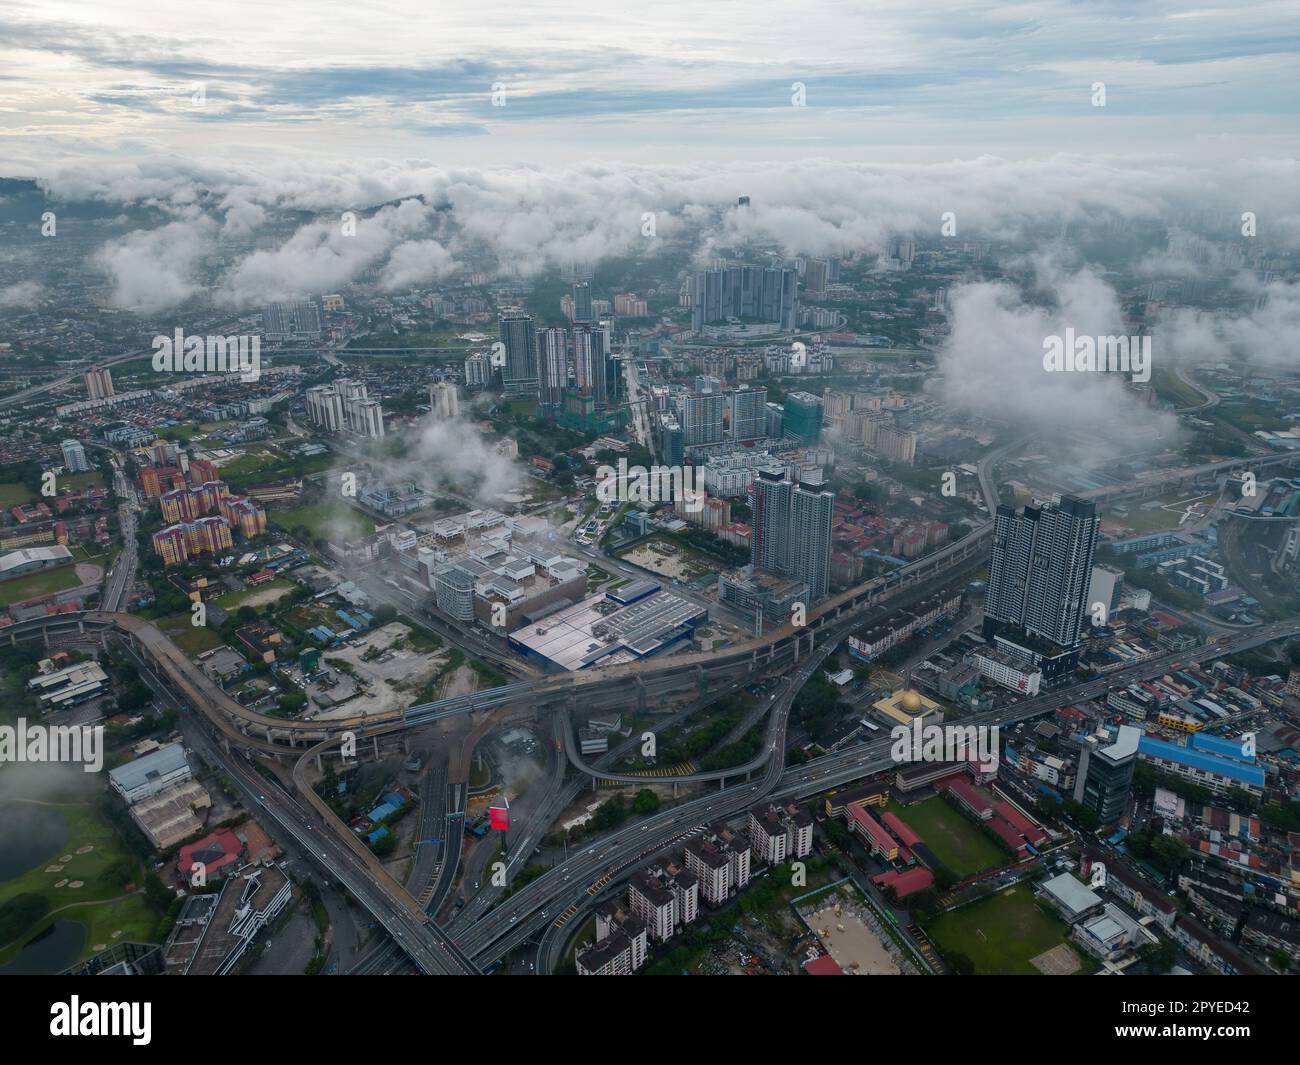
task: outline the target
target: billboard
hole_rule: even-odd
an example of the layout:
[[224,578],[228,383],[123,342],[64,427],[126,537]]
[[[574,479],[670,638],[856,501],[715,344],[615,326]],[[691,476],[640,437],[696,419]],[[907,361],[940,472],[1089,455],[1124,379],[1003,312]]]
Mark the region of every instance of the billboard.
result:
[[504,831],[509,829],[509,807],[508,800],[503,796],[498,803],[494,803],[489,809],[490,829]]

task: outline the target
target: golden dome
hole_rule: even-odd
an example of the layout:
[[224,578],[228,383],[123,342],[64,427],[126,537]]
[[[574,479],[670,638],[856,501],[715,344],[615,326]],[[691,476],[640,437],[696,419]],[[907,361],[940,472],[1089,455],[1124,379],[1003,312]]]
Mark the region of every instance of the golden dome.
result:
[[913,690],[909,689],[904,691],[900,699],[900,704],[903,709],[914,712],[922,709],[922,700],[920,694]]

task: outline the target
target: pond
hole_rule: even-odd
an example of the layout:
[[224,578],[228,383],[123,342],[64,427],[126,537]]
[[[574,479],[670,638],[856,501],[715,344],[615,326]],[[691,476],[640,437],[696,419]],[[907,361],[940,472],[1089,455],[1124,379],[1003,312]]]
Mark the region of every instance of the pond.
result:
[[25,945],[14,961],[0,968],[0,976],[21,975],[55,975],[76,963],[86,943],[87,931],[85,926],[75,921],[57,920],[47,926]]
[[69,839],[69,833],[64,819],[58,809],[19,801],[0,803],[0,882],[12,879],[61,854]]

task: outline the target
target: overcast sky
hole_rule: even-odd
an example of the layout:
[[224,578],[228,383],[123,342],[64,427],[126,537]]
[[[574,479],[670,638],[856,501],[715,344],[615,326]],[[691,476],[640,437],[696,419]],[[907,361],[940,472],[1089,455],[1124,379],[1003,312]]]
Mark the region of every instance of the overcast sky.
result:
[[[822,157],[851,161],[924,163],[983,155],[1038,159],[1058,152],[1119,154],[1135,149],[1195,162],[1260,156],[1295,158],[1300,98],[1300,6],[1293,1],[1236,4],[1067,2],[992,3],[988,0],[881,0],[815,3],[718,0],[594,3],[437,0],[425,3],[224,0],[206,4],[125,0],[0,0],[0,172],[37,175],[58,163],[159,154],[219,157],[227,164],[306,153],[471,166],[627,161],[645,164]],[[1106,107],[1093,106],[1093,82],[1106,83]],[[805,86],[806,107],[791,106],[794,82]],[[503,85],[505,106],[492,106],[493,84]],[[207,100],[195,107],[190,92],[201,81]]]

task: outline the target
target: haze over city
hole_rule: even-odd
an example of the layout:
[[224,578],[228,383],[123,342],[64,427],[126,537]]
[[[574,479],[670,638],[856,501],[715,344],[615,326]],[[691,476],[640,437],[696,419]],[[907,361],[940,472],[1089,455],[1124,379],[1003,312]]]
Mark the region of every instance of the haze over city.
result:
[[[1086,1038],[1253,1038],[1281,1017],[1244,1016],[1279,984],[1205,985],[1209,976],[1283,976],[1300,964],[1300,64],[1300,13],[1294,4],[896,3],[580,5],[232,3],[218,7],[57,1],[0,8],[0,975],[607,975],[1139,976],[1016,993],[1086,1014]],[[30,990],[48,1034],[174,1045],[195,1006],[230,1010],[240,993],[158,980],[132,984],[125,1013],[55,980]],[[966,982],[974,1017],[1006,1005],[1002,984]],[[883,1018],[915,997],[896,981],[872,986]],[[355,1004],[328,983],[313,1007]],[[1231,1017],[1182,1016],[1193,999]]]

